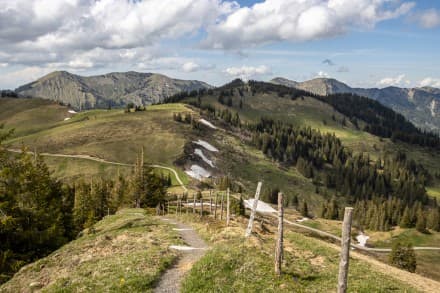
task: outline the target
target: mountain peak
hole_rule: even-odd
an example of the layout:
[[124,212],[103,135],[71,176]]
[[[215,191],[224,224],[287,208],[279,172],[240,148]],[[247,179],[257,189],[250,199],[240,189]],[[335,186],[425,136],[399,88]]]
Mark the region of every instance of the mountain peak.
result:
[[82,76],[73,74],[66,71],[55,71],[33,82],[17,88],[16,92],[24,96],[45,98],[69,104],[76,109],[80,109],[116,107],[122,107],[129,103],[133,103],[137,105],[147,105],[161,101],[166,97],[171,96],[179,92],[196,90],[206,88],[210,88],[211,86],[203,82],[191,80],[183,80],[173,79],[167,76],[159,74],[135,72],[115,72],[101,75],[91,76]]

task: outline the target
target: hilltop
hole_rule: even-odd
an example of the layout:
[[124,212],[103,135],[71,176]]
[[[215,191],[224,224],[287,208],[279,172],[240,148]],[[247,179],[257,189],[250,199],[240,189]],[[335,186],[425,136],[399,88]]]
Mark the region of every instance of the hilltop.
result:
[[328,78],[319,78],[301,82],[297,82],[282,78],[275,78],[270,81],[273,83],[304,90],[313,93],[321,95],[326,95],[342,93],[352,93],[358,95],[367,97],[376,100],[402,114],[417,126],[423,129],[432,130],[436,131],[440,130],[440,89],[430,87],[412,88],[387,87],[382,89],[376,88],[353,88],[337,80]]
[[77,75],[64,71],[57,71],[49,74],[35,81],[17,88],[16,93],[23,96],[36,97],[48,99],[63,103],[72,107],[77,110],[92,109],[96,108],[123,107],[129,103],[133,103],[137,105],[147,105],[161,101],[166,97],[182,91],[190,91],[205,88],[210,88],[211,86],[203,82],[191,80],[183,80],[173,79],[161,74],[133,72],[117,72],[94,76],[83,76]]

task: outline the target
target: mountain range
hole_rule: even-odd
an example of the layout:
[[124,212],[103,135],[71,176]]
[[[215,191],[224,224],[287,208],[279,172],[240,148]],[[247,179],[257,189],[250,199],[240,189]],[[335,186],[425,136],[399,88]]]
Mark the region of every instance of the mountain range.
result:
[[440,130],[440,89],[431,87],[411,88],[388,87],[380,89],[378,88],[353,88],[344,83],[334,79],[324,78],[318,78],[303,82],[298,82],[279,77],[270,80],[272,83],[300,89],[319,95],[327,95],[341,93],[350,93],[370,98],[378,101],[384,105],[400,113],[419,128],[432,131],[436,131]]
[[[210,85],[202,81],[173,79],[164,75],[151,73],[127,72],[111,73],[88,77],[77,75],[64,71],[56,71],[28,84],[21,86],[14,91],[21,96],[38,97],[58,101],[70,106],[77,110],[97,108],[122,107],[130,103],[138,105],[147,105],[162,101],[166,97],[171,96],[179,92],[210,88]],[[382,88],[354,88],[337,80],[328,78],[319,78],[302,82],[298,82],[278,77],[271,80],[272,83],[300,89],[319,95],[327,95],[341,93],[350,93],[374,99],[400,113],[419,128],[431,131],[440,131],[440,89],[431,87],[409,88],[390,87]]]
[[58,101],[70,106],[77,110],[97,108],[121,107],[129,103],[133,103],[137,105],[148,105],[160,101],[164,98],[182,91],[190,91],[205,88],[209,88],[212,86],[200,81],[173,79],[160,74],[132,72],[111,73],[88,77],[76,75],[65,71],[56,71],[28,84],[19,87],[15,90],[19,95],[33,97],[38,97]]

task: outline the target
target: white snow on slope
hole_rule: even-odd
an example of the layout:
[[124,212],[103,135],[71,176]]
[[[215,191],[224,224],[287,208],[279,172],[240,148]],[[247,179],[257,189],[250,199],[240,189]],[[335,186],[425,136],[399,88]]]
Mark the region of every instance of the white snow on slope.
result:
[[197,148],[198,149],[195,149],[194,153],[198,156],[205,162],[212,167],[214,167],[214,163],[210,160],[204,155],[202,150]]
[[204,119],[201,119],[198,121],[205,125],[213,129],[217,129],[217,127],[213,125],[213,124],[208,121]]
[[436,115],[435,108],[436,110],[436,100],[432,100],[430,107],[432,117],[435,117]]
[[198,180],[202,180],[203,178],[207,178],[211,176],[211,173],[200,166],[196,165],[192,165],[190,169],[191,170],[186,170],[185,173],[189,175],[189,176]]
[[305,221],[310,220],[306,217],[301,218],[303,219],[297,219],[296,221],[300,223],[304,222]]
[[360,246],[365,247],[368,239],[369,239],[369,236],[363,235],[365,234],[361,234],[357,236],[356,239],[358,242]]
[[218,152],[218,149],[213,146],[207,142],[199,139],[198,141],[194,141],[194,143],[203,147],[207,150],[210,151],[214,152]]
[[[258,200],[257,206],[257,210],[255,211],[262,213],[269,213],[278,212],[270,206],[270,205],[260,200]],[[250,199],[248,200],[244,200],[244,204],[246,208],[251,209],[253,208],[254,199]]]
[[76,111],[72,110],[68,110],[68,113],[74,114],[78,113]]
[[72,118],[68,117],[63,120],[65,121],[70,120]]

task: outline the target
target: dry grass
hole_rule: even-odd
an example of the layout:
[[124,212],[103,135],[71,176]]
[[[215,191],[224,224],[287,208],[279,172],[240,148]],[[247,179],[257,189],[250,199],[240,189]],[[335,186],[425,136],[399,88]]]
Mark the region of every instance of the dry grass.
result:
[[42,288],[44,292],[149,292],[162,273],[177,257],[177,253],[168,249],[170,244],[181,244],[181,241],[170,226],[146,214],[144,210],[138,209],[126,209],[115,215],[107,217],[94,226],[95,233],[84,231],[84,235],[59,249],[47,257],[24,267],[9,281],[0,288],[0,292],[32,292],[30,284]]

